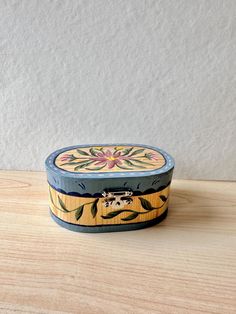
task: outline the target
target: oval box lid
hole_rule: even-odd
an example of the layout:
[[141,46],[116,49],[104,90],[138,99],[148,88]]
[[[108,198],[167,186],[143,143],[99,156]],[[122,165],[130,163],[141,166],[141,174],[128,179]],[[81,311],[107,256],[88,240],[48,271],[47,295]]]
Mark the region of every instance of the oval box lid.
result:
[[49,155],[45,162],[49,183],[52,187],[61,192],[66,194],[82,196],[84,197],[94,195],[99,196],[105,188],[119,188],[123,187],[130,188],[137,194],[141,194],[148,191],[152,193],[169,184],[171,179],[174,166],[174,161],[171,156],[161,149],[147,145],[133,144],[97,144],[95,145],[80,145],[72,146],[60,149]]

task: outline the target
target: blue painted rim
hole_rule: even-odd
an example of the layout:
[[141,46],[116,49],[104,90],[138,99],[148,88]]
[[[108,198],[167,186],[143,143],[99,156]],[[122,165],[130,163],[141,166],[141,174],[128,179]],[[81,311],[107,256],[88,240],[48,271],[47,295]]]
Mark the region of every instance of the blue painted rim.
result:
[[[155,175],[165,173],[174,168],[175,165],[173,157],[163,150],[157,147],[147,145],[137,144],[112,143],[108,144],[92,144],[76,145],[62,148],[55,151],[48,156],[45,162],[46,168],[51,171],[61,176],[69,177],[92,178],[90,179],[113,178],[138,177]],[[102,147],[111,146],[130,146],[143,147],[147,148],[152,149],[162,154],[165,159],[166,163],[160,168],[156,170],[149,171],[121,172],[101,172],[97,173],[93,172],[87,173],[75,172],[71,172],[58,168],[55,164],[55,160],[58,155],[65,151],[85,147],[91,147],[93,146],[104,146]]]
[[111,232],[128,231],[146,228],[157,224],[163,221],[167,216],[168,212],[168,207],[162,214],[154,219],[144,222],[135,223],[123,224],[116,225],[112,224],[108,225],[102,225],[90,226],[78,225],[66,222],[59,218],[54,214],[52,212],[50,208],[50,211],[51,217],[52,217],[54,221],[62,227],[72,231],[86,233],[100,233]]

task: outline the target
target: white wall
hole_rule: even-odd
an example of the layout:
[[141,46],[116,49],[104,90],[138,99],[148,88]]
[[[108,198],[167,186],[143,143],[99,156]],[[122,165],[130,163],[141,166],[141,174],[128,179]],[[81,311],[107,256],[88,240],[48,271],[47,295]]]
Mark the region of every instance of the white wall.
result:
[[176,168],[175,177],[181,178],[222,179],[236,179],[236,109],[235,104],[236,92],[235,85],[236,43],[235,0],[174,0],[170,1],[104,0],[18,1],[0,1],[0,62],[1,66],[0,85],[0,134],[1,148],[0,169],[20,169],[43,170],[45,156],[57,148],[79,143],[134,142],[156,145],[170,152],[176,158]]

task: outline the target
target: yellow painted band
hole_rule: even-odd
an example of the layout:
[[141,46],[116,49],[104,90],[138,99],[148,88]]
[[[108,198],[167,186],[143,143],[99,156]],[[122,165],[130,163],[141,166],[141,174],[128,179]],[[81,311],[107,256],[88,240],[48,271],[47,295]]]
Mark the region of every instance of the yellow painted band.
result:
[[[136,223],[148,221],[156,218],[162,214],[167,209],[168,205],[169,186],[161,191],[150,194],[138,196],[132,196],[133,203],[125,206],[123,209],[112,209],[114,208],[104,206],[104,198],[86,198],[67,195],[61,193],[49,186],[50,202],[50,207],[54,215],[66,222],[81,225],[90,226],[114,224],[114,225],[121,224]],[[121,212],[116,212],[120,210]]]

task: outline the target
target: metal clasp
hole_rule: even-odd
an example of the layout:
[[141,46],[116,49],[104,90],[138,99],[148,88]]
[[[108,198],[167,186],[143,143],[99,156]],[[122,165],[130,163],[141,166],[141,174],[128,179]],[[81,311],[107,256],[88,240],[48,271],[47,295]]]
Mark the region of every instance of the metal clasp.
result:
[[117,209],[121,209],[126,205],[130,204],[134,201],[133,200],[131,197],[133,193],[131,189],[120,189],[116,188],[118,189],[105,189],[102,194],[105,199],[104,202],[104,206],[107,207],[111,206],[112,208]]

